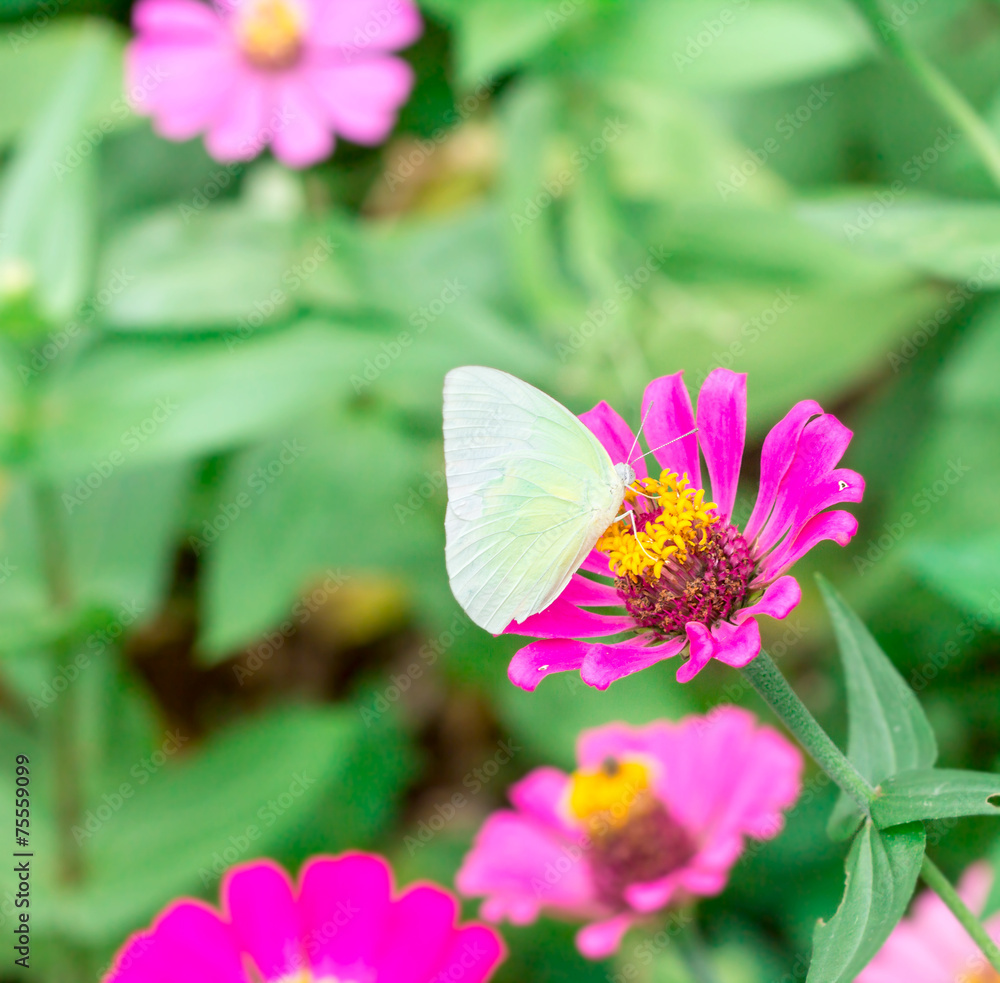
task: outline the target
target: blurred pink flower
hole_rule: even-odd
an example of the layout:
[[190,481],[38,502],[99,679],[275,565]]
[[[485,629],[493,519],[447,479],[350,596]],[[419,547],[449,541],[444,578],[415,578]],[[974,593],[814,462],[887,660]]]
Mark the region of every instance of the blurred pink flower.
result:
[[[918,897],[912,907],[911,914],[897,925],[878,953],[856,978],[856,983],[990,983],[997,979],[997,975],[960,923],[936,894],[928,890]],[[974,913],[980,914],[991,886],[993,874],[986,863],[978,863],[966,870],[957,892]],[[991,938],[1000,945],[1000,915],[994,915],[984,923]]]
[[750,712],[729,707],[674,723],[660,721],[638,729],[619,722],[581,733],[578,745],[578,770],[571,775],[550,767],[537,768],[509,790],[515,809],[496,812],[485,821],[455,880],[461,894],[485,897],[481,915],[496,922],[505,917],[517,925],[534,921],[542,911],[591,923],[578,932],[577,945],[585,956],[601,959],[615,951],[628,927],[648,915],[697,895],[714,895],[722,890],[748,836],[762,840],[774,837],[783,828],[783,812],[799,797],[802,755],[775,730],[759,726]]
[[132,936],[118,954],[105,983],[229,983],[339,981],[357,983],[427,983],[444,979],[475,983],[486,980],[503,956],[502,940],[493,929],[476,924],[456,925],[458,909],[453,895],[433,884],[413,885],[394,898],[390,867],[380,856],[350,852],[336,857],[314,857],[302,868],[297,889],[280,865],[263,859],[231,868],[222,882],[222,915],[203,902],[183,899],[171,903],[149,928]]
[[171,140],[188,140],[204,132],[206,148],[220,162],[252,159],[270,144],[277,158],[292,167],[304,167],[326,158],[334,148],[334,133],[360,144],[376,144],[386,138],[413,84],[411,67],[388,52],[407,46],[418,37],[423,26],[413,0],[221,0],[212,6],[199,0],[140,0],[132,12],[136,36],[129,46],[126,59],[127,86],[135,111],[152,116],[157,133]]
[[[713,657],[733,667],[744,667],[762,649],[757,617],[785,618],[801,600],[798,581],[784,573],[818,543],[829,538],[845,546],[857,529],[857,520],[845,511],[824,511],[836,503],[861,501],[865,484],[858,472],[837,468],[853,433],[811,399],[800,402],[772,429],[763,443],[759,491],[755,506],[742,531],[734,524],[733,515],[744,448],[747,412],[746,375],[719,368],[710,373],[700,390],[696,417],[681,372],[651,381],[642,402],[645,437],[662,469],[650,477],[629,425],[604,401],[580,417],[615,461],[631,463],[638,480],[626,494],[625,508],[634,508],[638,541],[628,519],[612,524],[580,569],[611,581],[575,574],[561,595],[546,610],[508,626],[504,632],[539,638],[515,654],[508,669],[511,682],[532,691],[546,674],[579,669],[584,682],[603,690],[616,680],[688,650],[688,658],[677,670],[678,681],[690,681]],[[713,502],[702,479],[699,450],[706,464]],[[676,440],[697,426],[699,433]],[[623,641],[609,638],[627,632]]]

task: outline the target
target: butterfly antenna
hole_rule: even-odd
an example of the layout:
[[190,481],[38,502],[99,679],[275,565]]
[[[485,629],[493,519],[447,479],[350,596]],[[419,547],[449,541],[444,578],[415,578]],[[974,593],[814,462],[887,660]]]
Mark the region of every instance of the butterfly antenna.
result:
[[632,445],[627,456],[625,463],[630,465],[633,453],[636,448],[646,420],[654,405],[653,401],[650,401],[649,405],[646,410],[641,419],[640,426],[636,434]]
[[642,456],[644,458],[658,450],[686,437],[690,436],[698,432],[699,428],[697,426],[691,430],[668,441],[651,450]]

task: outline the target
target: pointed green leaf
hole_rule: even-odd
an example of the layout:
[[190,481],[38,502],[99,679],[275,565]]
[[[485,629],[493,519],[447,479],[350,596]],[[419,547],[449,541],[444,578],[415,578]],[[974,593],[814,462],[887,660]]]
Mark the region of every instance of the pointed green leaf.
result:
[[856,836],[846,862],[846,886],[841,904],[829,922],[819,921],[814,936],[813,955],[806,983],[850,983],[880,948],[904,913],[913,892],[924,854],[925,833],[921,824],[912,824],[880,832],[868,821]]
[[904,772],[889,778],[881,784],[879,797],[872,803],[872,819],[881,828],[890,827],[909,822],[977,815],[1000,815],[1000,775],[962,770],[931,768]]
[[[865,778],[874,785],[901,771],[930,768],[937,759],[937,745],[932,729],[916,697],[865,626],[826,580],[819,577],[819,585],[832,620],[845,673],[848,705],[848,757]],[[844,828],[845,821],[856,811],[854,804],[842,794],[830,822],[831,835]]]

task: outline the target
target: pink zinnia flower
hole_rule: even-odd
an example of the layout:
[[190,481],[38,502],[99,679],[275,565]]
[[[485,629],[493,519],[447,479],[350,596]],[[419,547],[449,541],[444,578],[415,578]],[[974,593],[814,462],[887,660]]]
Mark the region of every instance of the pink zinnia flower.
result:
[[549,766],[536,769],[509,790],[515,809],[496,812],[485,821],[455,881],[462,894],[486,897],[481,910],[485,918],[523,924],[534,921],[542,911],[591,923],[577,934],[578,949],[586,956],[599,959],[615,951],[628,927],[650,914],[698,895],[713,895],[722,890],[748,836],[763,840],[774,836],[783,828],[783,812],[799,797],[802,760],[800,752],[773,729],[757,726],[752,713],[730,707],[675,723],[659,721],[638,729],[619,722],[582,733],[578,744],[579,769],[570,776]]
[[[995,983],[997,975],[975,943],[941,899],[928,890],[918,897],[912,907],[911,914],[897,925],[878,953],[856,978],[856,983]],[[986,863],[978,863],[967,869],[957,891],[969,908],[978,915],[982,910],[991,886],[993,874]],[[985,922],[986,930],[995,943],[1000,944],[1000,915],[994,915]]]
[[[642,407],[645,437],[661,470],[650,477],[629,425],[604,401],[580,417],[616,462],[630,462],[637,475],[622,509],[634,508],[638,541],[628,518],[612,525],[583,564],[564,591],[546,610],[505,628],[505,633],[539,637],[515,655],[508,670],[511,681],[530,691],[549,673],[578,669],[584,682],[603,690],[616,680],[688,649],[688,658],[677,670],[678,681],[690,681],[713,657],[735,668],[748,664],[762,650],[757,616],[785,619],[802,597],[797,580],[784,572],[818,543],[829,538],[845,546],[857,529],[857,520],[845,511],[824,511],[836,503],[861,501],[865,483],[858,473],[837,467],[853,433],[811,399],[796,404],[768,435],[763,444],[759,493],[751,516],[741,531],[732,520],[744,447],[747,411],[745,375],[719,368],[702,385],[695,415],[681,372],[653,380],[645,391]],[[699,450],[705,462],[712,492],[702,478]],[[699,433],[676,440],[697,426]]]
[[268,860],[255,861],[230,869],[222,883],[223,914],[198,900],[180,900],[170,904],[149,929],[131,936],[116,958],[105,983],[376,983],[422,983],[460,979],[465,983],[479,983],[490,975],[503,956],[502,940],[493,929],[476,924],[456,925],[458,909],[452,894],[432,884],[416,884],[394,897],[390,867],[381,857],[350,852],[336,857],[315,857],[305,864],[296,888],[282,868]]
[[334,148],[334,133],[360,144],[375,144],[386,138],[412,86],[413,74],[407,63],[388,53],[414,42],[423,27],[412,0],[221,0],[214,6],[195,0],[141,0],[134,9],[133,22],[137,35],[128,48],[126,70],[129,94],[136,111],[153,117],[156,132],[172,140],[188,140],[204,132],[206,148],[222,162],[253,159],[270,143],[276,156],[291,167],[305,167],[327,157]]

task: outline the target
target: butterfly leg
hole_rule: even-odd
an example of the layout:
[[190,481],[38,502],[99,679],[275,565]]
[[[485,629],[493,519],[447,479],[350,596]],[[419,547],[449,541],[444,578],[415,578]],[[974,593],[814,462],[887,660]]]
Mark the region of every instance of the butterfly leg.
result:
[[634,510],[630,509],[624,512],[613,521],[617,521],[623,520],[627,515],[629,517],[634,537],[638,546],[646,556],[654,562],[659,562],[656,557],[653,557],[645,548],[639,539]]

